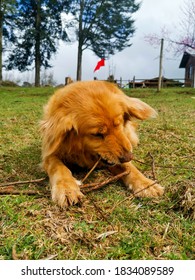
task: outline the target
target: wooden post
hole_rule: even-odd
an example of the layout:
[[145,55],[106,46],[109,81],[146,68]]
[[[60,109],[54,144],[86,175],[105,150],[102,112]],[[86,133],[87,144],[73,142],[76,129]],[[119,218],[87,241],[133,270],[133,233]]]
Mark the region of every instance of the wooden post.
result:
[[133,88],[135,88],[135,75],[133,78]]
[[120,86],[122,89],[122,77],[120,77]]
[[163,62],[162,64],[163,60],[163,51],[164,43],[164,39],[161,39],[161,43],[160,54],[159,69],[159,76],[158,83],[158,87],[157,91],[160,92],[162,83],[162,74]]

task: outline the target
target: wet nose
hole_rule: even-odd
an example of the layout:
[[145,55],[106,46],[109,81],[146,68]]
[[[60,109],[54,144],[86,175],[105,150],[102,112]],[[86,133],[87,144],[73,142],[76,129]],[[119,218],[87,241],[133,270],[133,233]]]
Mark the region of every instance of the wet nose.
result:
[[129,152],[127,153],[126,153],[121,157],[119,159],[120,163],[123,163],[131,161],[133,158],[133,153]]

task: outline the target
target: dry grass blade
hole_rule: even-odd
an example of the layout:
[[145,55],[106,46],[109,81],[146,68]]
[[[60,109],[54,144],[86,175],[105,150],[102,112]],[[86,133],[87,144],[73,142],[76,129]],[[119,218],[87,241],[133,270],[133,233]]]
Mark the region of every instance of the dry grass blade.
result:
[[106,237],[114,234],[118,232],[119,231],[114,230],[116,231],[111,231],[105,232],[99,235],[98,235],[96,239],[102,239],[106,238]]
[[12,259],[15,260],[19,260],[16,250],[16,245],[14,244],[12,248]]
[[171,223],[168,223],[165,229],[165,231],[162,238],[164,240],[167,234],[170,224]]
[[46,258],[42,259],[43,260],[52,260],[58,256],[58,254],[53,254],[55,255],[51,255]]
[[23,253],[20,255],[17,253],[16,248],[16,244],[14,244],[12,248],[12,259],[15,260],[27,260],[28,259],[25,253]]

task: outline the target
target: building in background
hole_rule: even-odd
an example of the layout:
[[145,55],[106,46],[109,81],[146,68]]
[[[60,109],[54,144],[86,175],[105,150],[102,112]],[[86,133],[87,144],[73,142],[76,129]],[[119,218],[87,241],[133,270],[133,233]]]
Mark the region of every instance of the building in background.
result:
[[195,88],[195,54],[191,54],[187,52],[184,52],[179,68],[185,68],[185,86],[191,87]]

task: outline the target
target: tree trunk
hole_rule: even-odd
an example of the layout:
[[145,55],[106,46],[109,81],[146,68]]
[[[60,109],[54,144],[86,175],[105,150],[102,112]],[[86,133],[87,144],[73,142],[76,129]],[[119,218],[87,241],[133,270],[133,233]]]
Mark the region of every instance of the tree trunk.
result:
[[79,43],[78,50],[77,65],[77,81],[80,81],[82,77],[82,45],[81,47]]
[[41,29],[40,31],[41,19],[41,1],[39,0],[37,0],[37,10],[35,24],[36,30],[36,34],[35,51],[35,86],[38,87],[40,86],[40,79],[41,61],[40,47],[41,41],[40,35]]
[[83,21],[82,23],[83,17],[84,5],[84,1],[82,0],[80,2],[80,8],[79,23],[78,40],[78,48],[77,65],[77,81],[80,81],[82,77],[82,53],[83,49],[82,51],[83,43]]
[[2,82],[2,60],[3,46],[2,42],[3,38],[3,17],[2,4],[2,0],[0,0],[0,85]]

